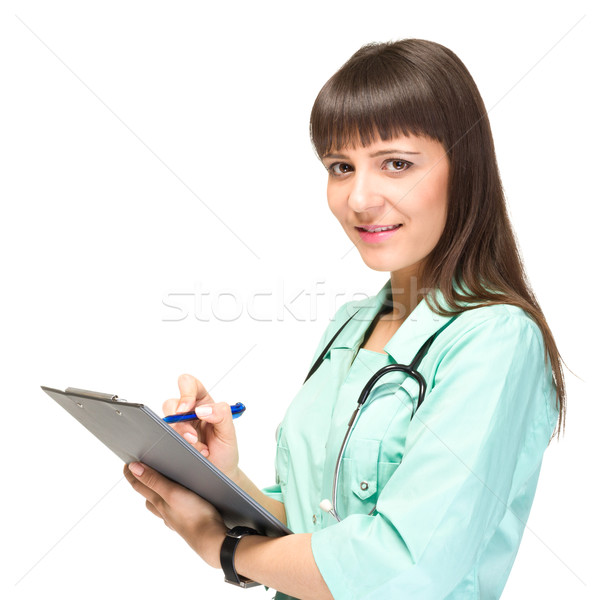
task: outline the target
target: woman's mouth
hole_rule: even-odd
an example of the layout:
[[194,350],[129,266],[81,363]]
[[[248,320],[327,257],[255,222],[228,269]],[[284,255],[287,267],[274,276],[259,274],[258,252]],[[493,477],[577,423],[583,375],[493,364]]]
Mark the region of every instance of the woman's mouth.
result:
[[359,227],[355,227],[363,241],[369,243],[374,243],[381,242],[393,236],[395,232],[401,228],[402,224],[398,224],[394,225],[386,225],[376,226],[378,225]]

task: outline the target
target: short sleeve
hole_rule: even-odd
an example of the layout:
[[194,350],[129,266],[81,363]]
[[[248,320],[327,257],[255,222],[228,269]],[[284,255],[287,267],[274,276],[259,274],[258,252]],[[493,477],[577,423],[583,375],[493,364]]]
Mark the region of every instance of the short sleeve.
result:
[[[312,534],[312,549],[317,566],[335,598],[417,597],[421,600],[446,598],[477,565],[489,541],[508,511],[516,491],[538,471],[553,428],[548,419],[547,404],[554,400],[551,371],[545,362],[543,342],[539,328],[522,310],[509,307],[489,312],[489,317],[475,319],[450,342],[433,369],[434,376],[424,403],[409,425],[402,461],[380,494],[375,515],[352,514],[343,521]],[[520,501],[530,505],[518,516],[517,545],[534,496]]]
[[283,502],[283,499],[281,487],[279,484],[276,484],[262,489],[262,493],[280,502]]

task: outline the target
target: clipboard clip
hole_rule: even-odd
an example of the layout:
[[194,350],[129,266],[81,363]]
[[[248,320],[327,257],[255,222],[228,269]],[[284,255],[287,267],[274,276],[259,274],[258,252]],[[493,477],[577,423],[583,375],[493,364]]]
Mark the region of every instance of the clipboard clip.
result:
[[82,395],[102,400],[115,401],[119,400],[118,395],[96,392],[92,391],[78,388],[69,387],[65,389],[65,393],[68,394]]

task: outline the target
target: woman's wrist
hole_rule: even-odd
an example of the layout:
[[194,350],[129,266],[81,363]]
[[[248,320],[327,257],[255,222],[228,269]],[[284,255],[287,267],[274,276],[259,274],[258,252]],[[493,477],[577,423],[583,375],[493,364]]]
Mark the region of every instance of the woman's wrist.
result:
[[221,568],[220,559],[220,555],[221,547],[226,536],[227,529],[223,522],[216,521],[212,521],[197,530],[195,537],[194,544],[191,544],[199,556],[208,564],[212,567],[217,568]]
[[242,487],[241,483],[243,482],[244,475],[240,468],[236,464],[236,467],[230,470],[224,474],[234,483],[240,487]]

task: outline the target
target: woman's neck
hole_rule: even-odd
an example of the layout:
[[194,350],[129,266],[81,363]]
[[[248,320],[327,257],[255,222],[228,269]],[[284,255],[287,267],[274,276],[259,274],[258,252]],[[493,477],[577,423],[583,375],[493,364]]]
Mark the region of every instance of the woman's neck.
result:
[[423,278],[420,277],[417,269],[393,272],[390,274],[391,282],[391,292],[392,310],[385,315],[385,320],[405,320],[413,311],[426,294],[428,290],[424,290],[421,283]]

